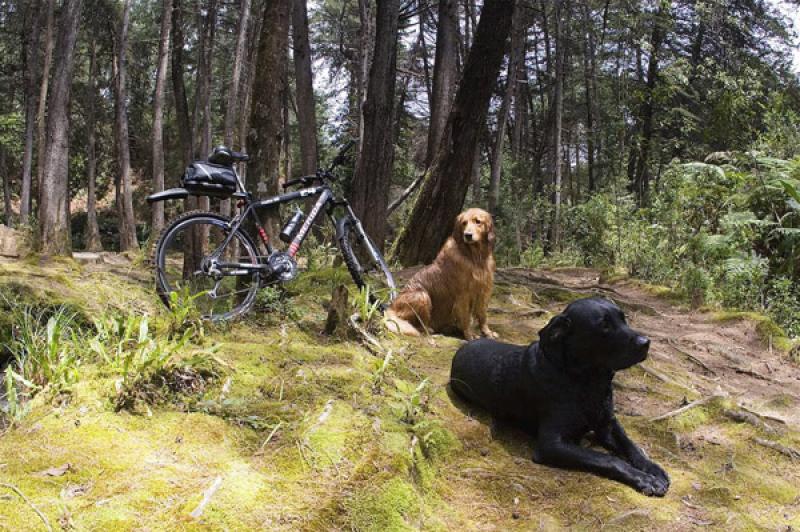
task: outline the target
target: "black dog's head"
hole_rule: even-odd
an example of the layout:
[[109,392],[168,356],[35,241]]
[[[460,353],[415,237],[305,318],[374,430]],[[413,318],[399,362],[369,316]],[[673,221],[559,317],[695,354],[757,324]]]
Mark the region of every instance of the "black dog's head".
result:
[[554,317],[539,333],[541,350],[548,356],[558,360],[570,370],[601,369],[615,371],[627,368],[644,360],[647,356],[650,340],[627,325],[624,314],[620,308],[609,300],[601,298],[587,298],[574,301],[560,314]]

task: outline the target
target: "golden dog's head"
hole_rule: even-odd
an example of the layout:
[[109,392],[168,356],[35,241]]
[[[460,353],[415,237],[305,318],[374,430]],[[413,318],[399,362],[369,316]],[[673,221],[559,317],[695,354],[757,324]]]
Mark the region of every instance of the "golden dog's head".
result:
[[495,239],[494,225],[491,215],[487,212],[481,209],[475,208],[470,208],[457,216],[454,226],[452,236],[457,242],[469,245],[484,246],[493,247]]

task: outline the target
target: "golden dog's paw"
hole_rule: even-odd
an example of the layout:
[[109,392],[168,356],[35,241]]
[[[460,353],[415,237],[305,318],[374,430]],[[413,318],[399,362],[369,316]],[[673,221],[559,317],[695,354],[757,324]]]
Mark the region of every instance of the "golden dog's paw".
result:
[[481,331],[481,335],[484,337],[495,339],[499,338],[499,335],[495,332],[487,328]]

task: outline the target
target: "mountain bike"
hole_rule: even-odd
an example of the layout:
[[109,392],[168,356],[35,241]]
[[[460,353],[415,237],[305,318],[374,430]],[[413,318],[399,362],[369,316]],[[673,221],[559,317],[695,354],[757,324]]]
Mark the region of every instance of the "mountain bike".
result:
[[[337,197],[331,185],[337,178],[333,170],[345,161],[345,154],[353,146],[351,141],[341,149],[327,169],[321,169],[312,175],[289,180],[282,185],[284,189],[300,186],[304,188],[264,199],[257,199],[247,190],[236,168],[237,164],[246,163],[250,157],[222,146],[215,149],[207,161],[195,161],[188,168],[181,181],[183,186],[156,193],[147,198],[149,203],[174,199],[186,199],[189,195],[236,199],[238,213],[231,219],[214,212],[196,211],[187,212],[170,221],[161,234],[155,247],[154,262],[157,292],[168,306],[173,293],[192,300],[205,318],[216,321],[228,320],[243,315],[253,307],[260,286],[292,281],[299,273],[296,256],[316,220],[325,213],[334,227],[337,246],[356,287],[367,288],[374,303],[388,304],[397,295],[394,279],[379,249],[366,233],[362,224],[346,200]],[[307,213],[297,207],[278,237],[289,246],[285,250],[275,249],[256,212],[294,202],[310,205],[309,198],[317,198]]]

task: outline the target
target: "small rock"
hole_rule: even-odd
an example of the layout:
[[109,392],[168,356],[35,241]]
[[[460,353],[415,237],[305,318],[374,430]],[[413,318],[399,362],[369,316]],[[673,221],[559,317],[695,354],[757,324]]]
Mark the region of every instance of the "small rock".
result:
[[481,456],[488,456],[490,452],[488,448],[481,448],[480,451]]
[[512,517],[514,520],[518,520],[520,517],[520,515],[518,511],[514,511],[513,513],[512,511]]

